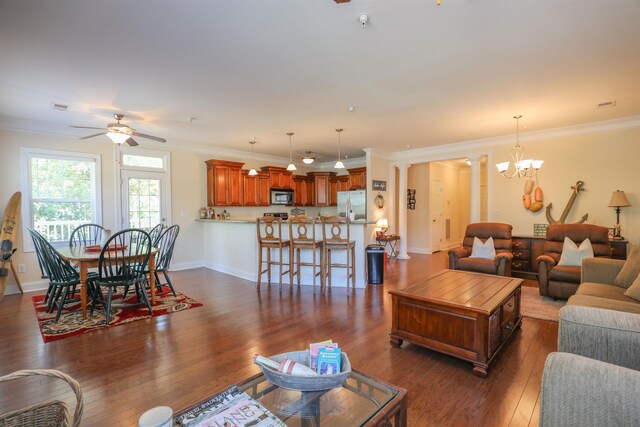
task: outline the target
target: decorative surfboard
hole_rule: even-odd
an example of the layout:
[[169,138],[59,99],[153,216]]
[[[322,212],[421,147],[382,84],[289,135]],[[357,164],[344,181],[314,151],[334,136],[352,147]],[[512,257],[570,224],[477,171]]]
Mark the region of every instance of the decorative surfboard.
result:
[[18,229],[18,219],[21,202],[21,193],[16,191],[10,199],[6,208],[0,232],[0,301],[3,299],[10,267],[20,291],[23,292],[13,265],[11,258],[16,249],[13,247],[16,237]]

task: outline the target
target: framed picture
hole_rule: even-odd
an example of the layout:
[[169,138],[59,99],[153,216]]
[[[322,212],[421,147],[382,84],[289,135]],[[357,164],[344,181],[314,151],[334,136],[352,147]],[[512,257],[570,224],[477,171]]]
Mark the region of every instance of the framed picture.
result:
[[408,209],[413,210],[415,210],[416,197],[415,199],[416,190],[414,189],[408,189],[407,192],[407,205]]
[[615,228],[608,228],[608,236],[609,240],[614,240],[615,236]]

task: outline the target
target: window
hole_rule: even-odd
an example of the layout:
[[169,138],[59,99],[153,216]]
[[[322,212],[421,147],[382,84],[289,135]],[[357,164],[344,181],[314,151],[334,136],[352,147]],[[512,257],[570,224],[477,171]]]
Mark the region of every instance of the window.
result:
[[[81,153],[61,152],[49,150],[22,149],[23,166],[26,170],[26,185],[23,191],[23,223],[39,232],[51,243],[66,244],[73,230],[79,225],[89,223],[101,223],[100,190],[100,156]],[[28,233],[24,233],[24,247],[33,249]]]

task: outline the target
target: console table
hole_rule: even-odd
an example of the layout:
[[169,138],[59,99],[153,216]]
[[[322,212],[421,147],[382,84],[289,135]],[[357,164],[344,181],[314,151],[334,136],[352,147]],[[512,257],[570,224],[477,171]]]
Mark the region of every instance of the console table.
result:
[[[538,266],[537,257],[544,254],[544,248],[545,236],[517,235],[512,236],[513,246],[512,276],[525,278],[536,279],[538,274]],[[626,259],[628,241],[624,240],[611,240],[612,254],[612,258],[617,259]]]
[[389,247],[389,251],[388,262],[395,258],[397,261],[398,250],[396,249],[398,241],[400,240],[400,235],[391,234],[389,235],[384,235],[380,237],[376,237],[377,244],[384,246],[385,250]]

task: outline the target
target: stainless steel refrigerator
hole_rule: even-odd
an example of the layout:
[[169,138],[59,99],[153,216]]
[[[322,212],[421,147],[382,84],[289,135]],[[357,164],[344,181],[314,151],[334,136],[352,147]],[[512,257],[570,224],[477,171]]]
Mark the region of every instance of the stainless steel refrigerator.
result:
[[348,216],[349,212],[347,209],[347,204],[349,204],[355,220],[366,220],[366,190],[355,190],[351,191],[337,192],[337,199],[338,215],[343,216]]

